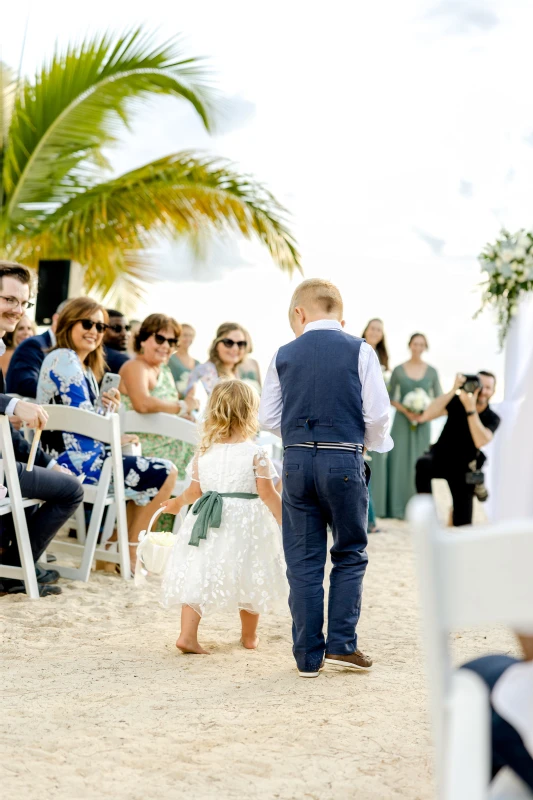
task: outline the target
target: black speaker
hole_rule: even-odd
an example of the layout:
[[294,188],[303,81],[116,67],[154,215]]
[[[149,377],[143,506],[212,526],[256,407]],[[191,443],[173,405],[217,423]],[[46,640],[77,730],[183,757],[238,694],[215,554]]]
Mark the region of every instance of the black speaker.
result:
[[36,319],[37,325],[49,325],[60,303],[69,297],[72,264],[71,260],[40,260],[38,271],[38,289],[36,305]]

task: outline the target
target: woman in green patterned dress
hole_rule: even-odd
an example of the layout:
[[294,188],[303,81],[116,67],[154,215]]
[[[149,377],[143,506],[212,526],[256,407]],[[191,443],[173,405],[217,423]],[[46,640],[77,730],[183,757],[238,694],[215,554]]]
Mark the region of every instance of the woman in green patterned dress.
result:
[[391,435],[394,441],[394,448],[388,455],[388,472],[387,517],[399,519],[404,519],[407,502],[416,493],[415,482],[415,466],[419,457],[430,448],[430,423],[418,423],[420,415],[413,414],[403,405],[403,401],[408,393],[416,389],[423,389],[431,400],[441,395],[442,391],[436,369],[426,364],[422,357],[428,346],[427,340],[424,334],[416,333],[411,336],[409,343],[412,358],[395,368],[392,374],[389,389],[392,404],[396,409]]
[[[161,412],[175,414],[190,420],[190,412],[197,407],[198,403],[193,397],[180,401],[174,379],[168,365],[169,357],[176,348],[182,328],[177,321],[163,314],[153,314],[145,319],[135,337],[134,346],[135,357],[124,364],[120,371],[121,382],[120,390],[123,395],[123,406],[125,410],[134,410],[140,413],[154,413]],[[173,462],[178,471],[178,479],[184,480],[186,467],[194,454],[194,446],[159,434],[138,434],[141,443],[143,456],[156,456],[163,457]],[[172,530],[173,515],[161,515],[158,526],[158,530]]]

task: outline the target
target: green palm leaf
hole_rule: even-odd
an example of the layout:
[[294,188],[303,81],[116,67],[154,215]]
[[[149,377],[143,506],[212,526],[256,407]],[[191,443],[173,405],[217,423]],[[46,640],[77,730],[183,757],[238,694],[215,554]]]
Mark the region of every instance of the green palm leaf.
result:
[[264,187],[248,176],[240,175],[228,162],[183,152],[160,159],[105,183],[100,184],[75,197],[43,221],[42,228],[27,244],[31,250],[25,256],[56,257],[59,253],[69,252],[73,258],[87,265],[87,283],[108,292],[114,287],[118,275],[125,270],[136,280],[149,276],[149,259],[139,252],[154,245],[157,235],[163,234],[170,238],[195,237],[199,232],[217,234],[236,231],[248,238],[257,238],[267,247],[280,268],[290,273],[301,266],[296,245],[286,225],[286,211]]
[[70,47],[65,54],[56,53],[48,66],[43,67],[33,83],[26,82],[17,96],[4,160],[3,179],[8,215],[13,223],[33,224],[36,205],[62,203],[96,182],[94,165],[101,165],[101,148],[113,142],[119,129],[130,121],[134,102],[159,93],[183,98],[192,104],[206,126],[210,125],[212,97],[206,79],[207,73],[197,60],[183,57],[179,38],[162,45],[155,45],[152,36],[136,29],[116,39],[109,34],[87,40],[78,48]]

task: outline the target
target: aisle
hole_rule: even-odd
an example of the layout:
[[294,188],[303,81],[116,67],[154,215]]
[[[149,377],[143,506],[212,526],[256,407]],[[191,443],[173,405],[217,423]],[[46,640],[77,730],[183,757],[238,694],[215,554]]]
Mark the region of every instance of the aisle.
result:
[[[251,653],[238,646],[238,625],[222,618],[206,623],[202,642],[214,652],[209,658],[180,656],[174,646],[177,631],[174,616],[157,607],[155,588],[141,592],[113,577],[99,574],[88,585],[63,582],[64,595],[32,603],[20,597],[0,598],[3,648],[0,678],[3,689],[3,751],[0,779],[6,797],[25,798],[143,800],[175,798],[185,791],[198,798],[279,798],[283,800],[363,797],[367,800],[425,800],[431,798],[429,727],[426,715],[426,698],[418,640],[418,618],[409,533],[401,523],[392,532],[371,537],[360,644],[376,659],[372,673],[358,674],[327,670],[316,681],[298,679],[290,652],[289,618],[264,618],[259,652]],[[455,639],[460,660],[492,649],[509,650],[513,641],[506,631],[472,633]]]

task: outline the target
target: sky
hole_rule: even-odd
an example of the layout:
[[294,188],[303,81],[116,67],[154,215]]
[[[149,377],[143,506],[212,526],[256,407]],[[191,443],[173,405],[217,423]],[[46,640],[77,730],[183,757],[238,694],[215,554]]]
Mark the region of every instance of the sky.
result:
[[[301,248],[304,276],[332,279],[344,293],[346,329],[359,335],[369,318],[383,318],[393,366],[408,358],[407,340],[414,331],[424,331],[431,345],[426,359],[438,369],[446,389],[457,371],[495,370],[503,378],[503,356],[499,352],[494,318],[489,311],[473,321],[481,296],[478,253],[504,226],[512,230],[532,225],[533,105],[530,100],[530,39],[533,5],[522,0],[331,0],[326,5],[302,0],[271,0],[267,5],[241,0],[208,0],[185,4],[158,0],[93,0],[80,16],[78,3],[51,0],[44,4],[30,1],[2,10],[1,58],[12,65],[19,65],[26,22],[27,28],[22,70],[31,74],[53,48],[93,31],[118,30],[141,22],[165,35],[183,33],[188,54],[208,56],[229,110],[214,136],[207,135],[187,103],[164,98],[139,111],[134,126],[110,157],[116,174],[169,153],[191,148],[226,156],[262,181],[291,212],[291,225]],[[299,280],[281,273],[260,246],[235,239],[225,244],[213,243],[204,266],[194,263],[185,248],[165,245],[155,255],[162,280],[149,288],[138,315],[161,310],[198,329],[194,353],[202,361],[218,323],[233,319],[251,330],[256,355],[264,372],[275,349],[293,336],[286,320],[290,297]]]

